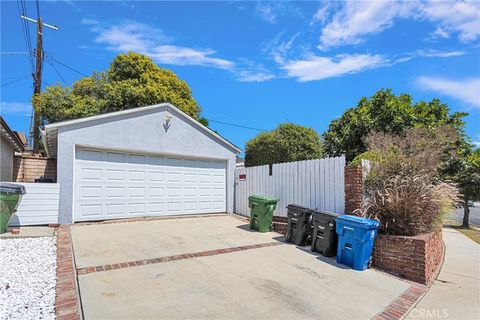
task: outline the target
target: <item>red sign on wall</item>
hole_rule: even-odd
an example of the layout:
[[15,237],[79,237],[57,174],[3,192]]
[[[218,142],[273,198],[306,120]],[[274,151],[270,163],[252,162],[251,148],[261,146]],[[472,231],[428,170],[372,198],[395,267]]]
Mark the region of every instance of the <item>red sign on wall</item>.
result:
[[246,180],[246,174],[239,174],[239,180]]

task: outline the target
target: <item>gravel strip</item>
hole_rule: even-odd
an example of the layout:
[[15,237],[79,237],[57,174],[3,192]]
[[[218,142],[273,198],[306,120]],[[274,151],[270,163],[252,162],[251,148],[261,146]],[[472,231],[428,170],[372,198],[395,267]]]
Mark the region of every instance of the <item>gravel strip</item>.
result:
[[55,312],[54,308],[55,302],[56,268],[56,246],[54,237],[41,237],[37,238],[27,238],[5,239],[0,239],[0,319],[55,319]]

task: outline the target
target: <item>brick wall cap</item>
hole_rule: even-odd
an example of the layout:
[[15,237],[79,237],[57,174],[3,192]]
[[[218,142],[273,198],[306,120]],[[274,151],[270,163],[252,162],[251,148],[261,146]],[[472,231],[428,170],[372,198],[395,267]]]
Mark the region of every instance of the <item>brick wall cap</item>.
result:
[[436,235],[438,233],[443,231],[440,230],[436,230],[428,233],[425,233],[413,236],[402,236],[398,235],[380,234],[379,232],[378,237],[380,238],[389,239],[387,238],[394,239],[402,239],[406,240],[410,239],[415,240],[429,240],[431,237]]

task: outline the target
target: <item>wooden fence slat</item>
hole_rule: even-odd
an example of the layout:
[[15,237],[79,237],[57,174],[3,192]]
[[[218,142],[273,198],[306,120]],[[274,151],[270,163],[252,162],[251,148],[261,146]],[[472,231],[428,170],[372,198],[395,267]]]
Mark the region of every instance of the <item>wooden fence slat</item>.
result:
[[[269,175],[269,166],[263,166],[235,169],[235,209],[236,213],[249,216],[248,199],[249,195],[263,195],[275,197],[280,199],[275,212],[275,216],[287,216],[286,206],[293,203],[316,209],[343,213],[345,196],[344,174],[345,158],[341,157],[320,159],[277,164],[272,166],[272,175]],[[247,179],[239,181],[239,174],[245,174]]]

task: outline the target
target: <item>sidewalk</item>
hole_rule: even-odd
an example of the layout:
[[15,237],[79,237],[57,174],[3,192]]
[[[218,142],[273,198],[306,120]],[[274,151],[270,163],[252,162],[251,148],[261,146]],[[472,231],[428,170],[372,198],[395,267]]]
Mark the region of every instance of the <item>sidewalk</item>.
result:
[[423,298],[409,314],[405,319],[480,319],[480,245],[471,240],[456,230],[448,228],[443,228],[443,237],[446,247],[445,260],[443,266],[439,275],[430,289]]

